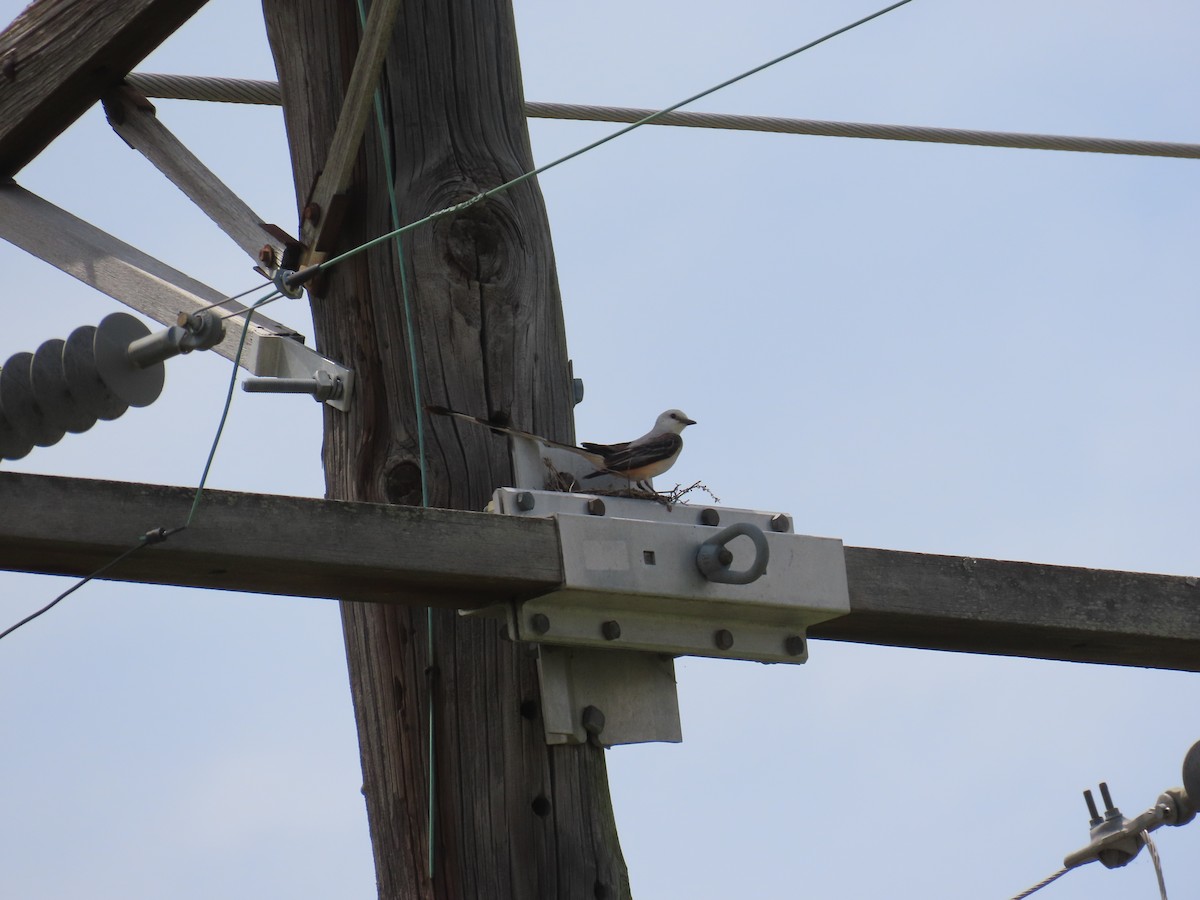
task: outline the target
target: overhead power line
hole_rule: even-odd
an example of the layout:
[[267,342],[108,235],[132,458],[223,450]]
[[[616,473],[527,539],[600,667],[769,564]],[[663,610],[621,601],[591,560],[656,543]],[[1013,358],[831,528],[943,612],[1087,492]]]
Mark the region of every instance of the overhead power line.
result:
[[[994,147],[1193,159],[1200,159],[1200,144],[909,126],[677,111],[663,114],[645,124],[835,137],[909,141]],[[280,85],[272,81],[140,73],[131,73],[125,81],[147,97],[265,105],[281,105]],[[526,115],[532,118],[630,123],[648,118],[655,110],[556,103],[525,102]]]

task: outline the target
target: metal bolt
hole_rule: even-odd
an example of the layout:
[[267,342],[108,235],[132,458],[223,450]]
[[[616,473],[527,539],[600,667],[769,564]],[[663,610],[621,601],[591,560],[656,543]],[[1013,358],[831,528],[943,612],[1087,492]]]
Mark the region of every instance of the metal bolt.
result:
[[586,507],[587,511],[590,515],[599,516],[605,515],[606,509],[603,499],[598,498],[591,498],[587,503]]
[[715,526],[719,524],[720,520],[719,512],[715,509],[709,508],[705,508],[700,513],[700,523],[707,526]]
[[533,631],[539,635],[545,635],[550,630],[550,621],[547,615],[540,613],[536,613],[531,618],[530,623]]
[[582,714],[582,724],[585,731],[590,735],[599,735],[604,730],[605,724],[605,717],[602,711],[597,707],[593,705],[589,705],[584,708]]
[[732,564],[733,560],[733,553],[726,547],[721,547],[717,553],[717,558],[720,564],[724,566],[728,566]]
[[528,511],[534,509],[536,504],[536,500],[533,494],[529,492],[521,492],[517,494],[516,501],[517,508],[522,511]]
[[621,637],[621,628],[619,624],[616,620],[609,620],[602,623],[601,628],[601,633],[606,640],[612,641]]
[[723,651],[727,651],[731,649],[734,643],[734,639],[732,633],[726,629],[720,629],[714,633],[714,643],[717,648]]
[[788,532],[791,527],[791,522],[789,517],[781,512],[772,516],[770,520],[770,525],[773,531],[783,533]]
[[784,648],[786,653],[791,656],[802,656],[805,652],[805,637],[798,635],[791,635],[786,638],[784,642]]

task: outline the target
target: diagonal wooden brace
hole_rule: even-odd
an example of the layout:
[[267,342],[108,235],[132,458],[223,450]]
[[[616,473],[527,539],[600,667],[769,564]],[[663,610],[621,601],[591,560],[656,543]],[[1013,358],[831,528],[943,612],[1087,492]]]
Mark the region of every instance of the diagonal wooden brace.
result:
[[158,119],[153,105],[130,87],[123,86],[106,94],[102,100],[109,123],[124,141],[144,156],[210,218],[228,236],[269,274],[273,272],[287,244],[296,240],[280,233],[277,227],[265,224],[261,218],[209,169],[168,129]]
[[300,240],[308,249],[303,265],[308,266],[317,264],[326,259],[336,237],[337,228],[344,216],[344,195],[350,184],[352,171],[359,150],[386,53],[391,43],[393,25],[400,6],[399,0],[373,0],[363,31],[363,35],[325,165],[314,186],[301,228]]

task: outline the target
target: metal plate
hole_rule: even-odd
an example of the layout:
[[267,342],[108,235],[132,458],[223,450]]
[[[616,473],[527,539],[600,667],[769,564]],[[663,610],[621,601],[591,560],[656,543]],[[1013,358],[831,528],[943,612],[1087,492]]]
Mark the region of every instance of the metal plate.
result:
[[[695,524],[705,511],[677,504],[669,508],[653,501],[604,497],[604,516],[554,511],[563,554],[564,584],[560,589],[519,605],[512,623],[514,638],[546,644],[604,647],[773,662],[802,663],[807,659],[806,627],[850,612],[843,546],[840,540],[766,530],[772,527],[790,527],[790,519],[763,512],[710,507],[707,518],[721,527]],[[743,522],[762,530],[770,561],[761,577],[745,585],[709,582],[695,562],[700,546],[722,528]],[[557,509],[589,509],[589,496],[503,489],[493,497],[494,510],[531,516]],[[749,569],[757,554],[749,537],[736,537],[727,546],[733,557],[730,567],[735,572]],[[606,633],[605,622],[619,626],[618,638]]]
[[71,433],[81,433],[92,427],[97,422],[97,416],[91,412],[71,394],[66,377],[63,358],[66,342],[58,338],[44,341],[35,353],[31,368],[32,390],[37,403],[50,423]]
[[548,744],[585,743],[589,737],[582,724],[584,708],[595,706],[604,715],[604,727],[598,736],[599,742],[606,746],[654,741],[681,742],[682,737],[673,658],[661,654],[544,646],[539,648],[538,666],[546,740]]

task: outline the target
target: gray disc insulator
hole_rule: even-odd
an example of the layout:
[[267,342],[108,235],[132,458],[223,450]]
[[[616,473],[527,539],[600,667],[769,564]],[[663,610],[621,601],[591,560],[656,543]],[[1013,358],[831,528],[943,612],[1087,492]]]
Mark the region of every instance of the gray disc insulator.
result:
[[27,352],[20,352],[12,355],[0,370],[0,407],[8,421],[22,437],[37,446],[46,447],[57,443],[65,435],[65,429],[58,428],[49,422],[34,397],[31,379],[31,372],[34,355]]
[[141,369],[130,360],[128,349],[133,342],[150,334],[149,330],[141,321],[125,313],[114,313],[105,317],[98,326],[94,342],[96,364],[101,380],[117,397],[129,406],[138,407],[148,406],[160,396],[165,380],[165,365],[160,361]]
[[33,449],[34,443],[22,437],[12,424],[8,420],[1,406],[0,408],[0,459],[16,460],[24,457]]
[[96,423],[98,416],[71,393],[64,364],[65,341],[56,338],[43,342],[34,355],[31,371],[32,389],[35,400],[50,423],[71,433],[80,433],[89,429]]
[[101,379],[95,357],[96,327],[88,325],[75,329],[66,340],[63,355],[64,373],[72,396],[83,406],[101,420],[114,420],[127,410],[128,404],[116,396]]

